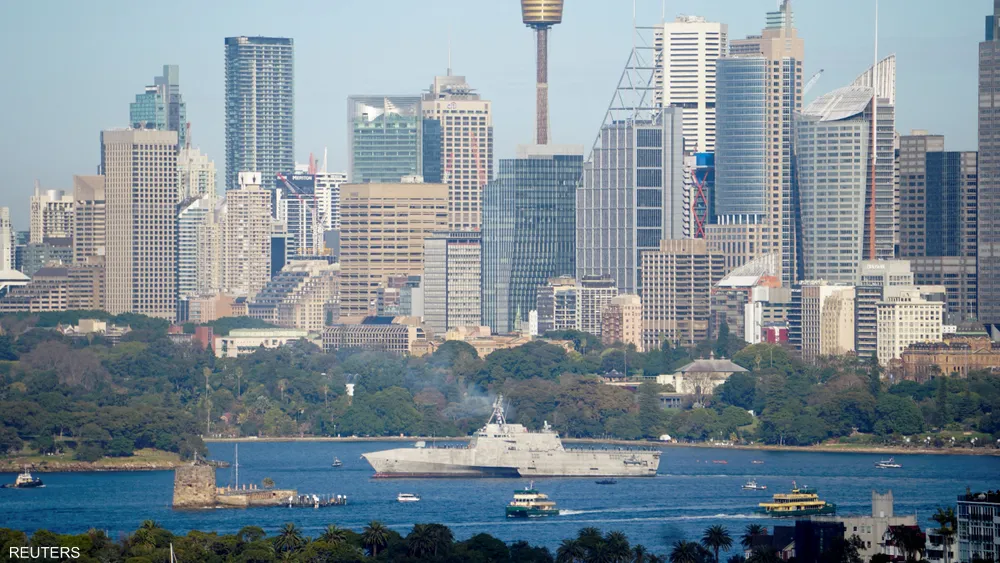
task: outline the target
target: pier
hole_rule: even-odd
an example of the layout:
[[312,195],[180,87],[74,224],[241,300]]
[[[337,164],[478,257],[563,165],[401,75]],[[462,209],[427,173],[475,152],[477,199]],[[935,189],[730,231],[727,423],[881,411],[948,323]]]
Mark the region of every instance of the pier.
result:
[[322,507],[339,506],[344,506],[348,503],[346,495],[323,495],[307,494],[303,495],[290,496],[288,499],[288,507],[293,508],[312,508],[317,509]]

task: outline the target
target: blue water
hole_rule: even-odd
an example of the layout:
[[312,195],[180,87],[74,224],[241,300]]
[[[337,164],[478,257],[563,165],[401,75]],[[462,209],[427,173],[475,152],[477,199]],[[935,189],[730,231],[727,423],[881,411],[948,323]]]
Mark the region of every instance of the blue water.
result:
[[[259,525],[271,534],[286,522],[295,522],[308,535],[316,536],[328,523],[359,530],[370,520],[379,520],[405,535],[415,522],[434,522],[449,525],[459,540],[484,531],[507,541],[524,540],[554,549],[562,539],[573,536],[581,527],[594,526],[604,531],[621,530],[633,541],[663,554],[676,539],[697,539],[708,525],[723,524],[736,537],[750,521],[772,525],[775,521],[752,514],[757,503],[791,487],[792,481],[818,488],[822,499],[837,503],[841,514],[870,513],[870,490],[893,489],[896,514],[915,514],[926,525],[936,506],[952,504],[965,489],[992,489],[1000,486],[1000,457],[936,455],[896,455],[903,469],[877,470],[873,464],[883,456],[877,454],[774,452],[674,447],[665,449],[657,478],[620,479],[616,485],[598,485],[589,479],[548,479],[536,481],[536,487],[549,495],[565,513],[556,517],[526,521],[504,519],[504,507],[515,489],[527,485],[527,481],[500,479],[436,479],[376,480],[360,453],[411,444],[407,443],[344,443],[314,442],[306,443],[240,443],[240,482],[259,482],[270,476],[279,487],[296,488],[302,493],[348,494],[349,506],[318,509],[278,508],[177,511],[171,509],[173,472],[40,474],[47,487],[33,490],[0,489],[0,526],[30,531],[42,528],[62,533],[79,533],[93,527],[107,530],[112,537],[135,530],[144,519],[152,519],[178,534],[193,529],[231,533],[246,525]],[[233,444],[210,444],[212,458],[233,461]],[[741,491],[740,486],[750,477],[769,488],[764,492]],[[423,501],[403,505],[394,500],[399,492],[418,493]],[[233,482],[233,468],[216,470],[220,486]],[[344,462],[342,469],[330,467],[334,455]],[[0,473],[0,482],[12,482],[16,475]],[[753,459],[764,460],[762,465],[750,464]],[[715,464],[710,460],[726,460],[728,464]]]

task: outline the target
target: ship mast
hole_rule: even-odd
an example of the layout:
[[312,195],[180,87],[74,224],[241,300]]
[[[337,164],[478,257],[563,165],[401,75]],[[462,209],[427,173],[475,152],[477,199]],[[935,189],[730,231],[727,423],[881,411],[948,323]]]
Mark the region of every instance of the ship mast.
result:
[[493,411],[487,424],[493,423],[495,420],[495,423],[502,427],[506,425],[506,421],[504,413],[503,402],[503,395],[499,393],[493,405]]

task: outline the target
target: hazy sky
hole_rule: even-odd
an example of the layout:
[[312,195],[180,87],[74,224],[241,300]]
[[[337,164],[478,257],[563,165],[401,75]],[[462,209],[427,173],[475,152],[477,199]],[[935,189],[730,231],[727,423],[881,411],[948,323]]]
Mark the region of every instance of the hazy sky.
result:
[[[194,142],[216,162],[220,182],[224,171],[224,37],[239,35],[285,36],[295,40],[295,155],[300,163],[328,148],[331,171],[346,168],[346,96],[353,94],[415,94],[446,70],[449,28],[452,41],[452,68],[493,104],[496,158],[512,157],[517,143],[531,142],[534,112],[534,45],[531,32],[521,24],[518,0],[194,0],[138,1],[0,0],[0,109],[0,205],[10,207],[16,228],[27,229],[28,200],[35,178],[46,187],[71,189],[73,174],[93,174],[99,161],[99,130],[127,126],[129,105],[165,64],[179,64],[181,85]],[[984,16],[993,8],[990,0],[881,0],[880,54],[897,53],[897,129],[904,133],[916,127],[945,135],[948,150],[976,149],[977,47],[984,34]],[[632,44],[632,2],[628,0],[567,0],[564,20],[550,35],[550,110],[553,142],[591,146]],[[823,68],[826,72],[808,98],[848,84],[872,63],[874,0],[794,0],[796,23],[806,43],[805,77]],[[667,19],[685,13],[727,23],[732,39],[759,32],[777,0],[666,0]],[[639,25],[660,22],[661,0],[637,0]]]

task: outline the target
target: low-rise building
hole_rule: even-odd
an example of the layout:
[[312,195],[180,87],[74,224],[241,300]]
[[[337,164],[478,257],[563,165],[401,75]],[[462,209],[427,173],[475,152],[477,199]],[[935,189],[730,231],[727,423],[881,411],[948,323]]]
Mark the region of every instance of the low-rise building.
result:
[[413,353],[415,343],[426,340],[426,333],[417,319],[400,317],[383,317],[372,316],[364,318],[359,324],[336,324],[325,329],[322,338],[323,349],[327,352],[338,349],[358,349],[383,351],[406,355]]
[[868,561],[876,554],[885,553],[885,547],[884,538],[889,528],[895,526],[917,526],[916,514],[895,516],[893,494],[891,490],[883,495],[873,490],[871,494],[872,509],[870,515],[855,515],[815,516],[811,518],[815,521],[840,522],[845,526],[844,535],[846,539],[856,535],[862,540],[864,547],[861,552],[862,560]]
[[80,319],[77,325],[57,325],[56,330],[65,336],[72,338],[90,338],[94,336],[101,336],[107,339],[113,345],[117,345],[124,336],[133,330],[128,325],[124,326],[119,326],[95,319]]
[[904,350],[912,344],[942,341],[944,303],[940,301],[932,301],[925,298],[918,287],[913,286],[885,287],[885,298],[878,303],[877,346],[878,361],[881,365],[886,366],[892,361],[900,359]]
[[1000,343],[993,342],[986,333],[980,334],[962,334],[944,335],[942,342],[910,344],[901,354],[899,375],[902,379],[915,381],[923,383],[940,375],[966,378],[971,371],[988,370],[1000,370]]
[[1000,522],[1000,489],[974,493],[968,490],[965,494],[959,495],[957,500],[958,542],[959,562],[971,561],[977,556],[984,561],[1000,561],[1000,530],[995,523]]
[[233,329],[227,336],[215,336],[214,350],[216,357],[227,357],[231,358],[253,353],[262,348],[274,349],[292,342],[296,342],[308,339],[309,332],[305,330],[280,328],[278,329]]
[[672,385],[677,395],[693,395],[698,396],[711,395],[716,387],[722,384],[734,373],[748,372],[749,371],[728,359],[717,359],[713,356],[709,358],[698,359],[682,367],[675,374],[664,374],[656,376],[656,383],[663,385]]
[[813,361],[820,355],[837,353],[841,355],[854,349],[854,287],[846,284],[832,284],[822,281],[810,281],[802,283],[801,292],[801,350],[803,358],[807,361]]
[[617,343],[634,346],[637,352],[643,352],[642,332],[643,328],[642,313],[642,301],[638,295],[622,294],[611,299],[603,311],[602,316],[601,332],[602,344],[611,345]]

